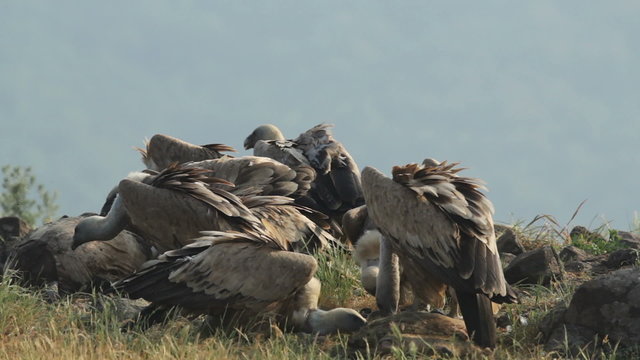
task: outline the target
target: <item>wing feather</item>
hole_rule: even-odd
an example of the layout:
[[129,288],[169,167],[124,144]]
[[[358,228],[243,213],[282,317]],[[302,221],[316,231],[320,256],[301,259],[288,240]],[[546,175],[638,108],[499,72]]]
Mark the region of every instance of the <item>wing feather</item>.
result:
[[[498,258],[490,202],[478,192],[479,186],[473,179],[457,177],[455,165],[445,163],[432,167],[423,167],[413,164],[393,169],[393,181],[375,169],[368,167],[363,171],[363,187],[369,214],[380,229],[391,238],[396,239],[395,249],[431,274],[456,288],[484,292],[490,296],[494,294],[506,295],[506,284]],[[425,184],[431,188],[424,192]]]
[[134,298],[142,297],[149,301],[164,305],[179,305],[187,309],[202,312],[214,312],[228,306],[234,308],[262,308],[273,302],[285,299],[291,296],[311,279],[317,267],[315,259],[311,256],[280,250],[271,246],[265,246],[265,236],[242,233],[209,232],[189,246],[163,254],[156,260],[146,263],[138,273],[117,283],[116,287],[127,292]]

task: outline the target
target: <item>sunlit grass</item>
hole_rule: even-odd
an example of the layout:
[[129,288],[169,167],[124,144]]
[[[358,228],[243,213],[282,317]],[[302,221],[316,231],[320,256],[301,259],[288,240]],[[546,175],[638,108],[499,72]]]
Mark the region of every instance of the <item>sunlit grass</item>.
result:
[[[348,335],[319,337],[308,334],[275,331],[249,332],[239,329],[214,329],[212,333],[203,331],[203,319],[190,320],[175,314],[163,326],[154,326],[145,331],[134,330],[125,332],[120,330],[126,320],[116,298],[98,294],[73,295],[54,303],[49,303],[44,293],[20,287],[13,282],[10,275],[0,282],[0,358],[47,359],[307,359],[344,358],[348,353],[359,359],[380,359],[372,354],[374,349],[354,354],[347,349]],[[557,354],[546,352],[540,342],[539,325],[543,318],[558,304],[568,305],[579,280],[565,279],[545,287],[538,285],[518,286],[522,294],[521,303],[504,305],[499,315],[507,314],[512,324],[510,328],[499,332],[499,344],[493,357],[497,359],[557,359]],[[326,309],[338,306],[351,307],[359,310],[365,307],[375,308],[375,299],[364,291],[360,283],[360,271],[348,252],[334,249],[318,256],[319,264],[317,276],[323,284],[319,306]],[[544,216],[534,221],[516,223],[514,228],[527,248],[564,244],[563,228]],[[629,349],[622,350],[612,347],[607,354],[599,354],[600,350],[584,349],[576,358],[590,358],[597,355],[604,359],[632,357],[639,350]],[[395,348],[385,359],[420,359],[425,357],[408,349]],[[438,355],[425,358],[438,359]]]

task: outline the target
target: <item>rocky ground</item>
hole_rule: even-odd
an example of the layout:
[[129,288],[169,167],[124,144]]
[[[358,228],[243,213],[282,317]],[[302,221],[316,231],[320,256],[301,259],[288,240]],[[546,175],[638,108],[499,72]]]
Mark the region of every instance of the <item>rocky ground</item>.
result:
[[[640,358],[640,269],[639,265],[640,237],[632,232],[610,231],[604,236],[599,232],[592,232],[582,227],[576,227],[569,233],[547,229],[513,226],[497,226],[498,242],[506,278],[519,292],[521,303],[502,306],[496,317],[499,334],[499,345],[495,352],[479,349],[470,342],[461,319],[448,317],[440,313],[421,311],[417,312],[405,311],[392,317],[378,318],[370,316],[368,325],[340,344],[324,340],[327,353],[335,357],[384,357],[401,358],[418,354],[435,357],[472,358],[490,357],[515,359],[524,358]],[[14,246],[31,230],[17,218],[0,218],[0,261],[4,263]],[[144,302],[112,297],[109,305],[116,312],[118,321],[125,323],[132,320]],[[80,310],[91,316],[91,311],[99,311],[102,305],[95,297],[74,296],[71,302]],[[364,299],[350,302],[349,306],[359,307],[368,316],[371,312],[372,299],[361,291],[355,296]],[[49,301],[60,301],[60,297],[54,289],[48,289]]]

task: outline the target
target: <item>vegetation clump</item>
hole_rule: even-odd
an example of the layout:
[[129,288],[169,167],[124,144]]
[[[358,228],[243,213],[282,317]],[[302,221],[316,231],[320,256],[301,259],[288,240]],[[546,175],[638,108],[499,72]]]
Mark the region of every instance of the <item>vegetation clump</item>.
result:
[[44,185],[36,183],[35,175],[33,175],[31,167],[24,167],[18,166],[6,165],[1,168],[3,177],[2,184],[2,191],[0,194],[0,204],[1,216],[15,216],[20,218],[31,226],[35,226],[38,222],[43,223],[50,221],[55,215],[58,210],[58,206],[55,202],[57,198],[57,192],[50,192],[45,189]]

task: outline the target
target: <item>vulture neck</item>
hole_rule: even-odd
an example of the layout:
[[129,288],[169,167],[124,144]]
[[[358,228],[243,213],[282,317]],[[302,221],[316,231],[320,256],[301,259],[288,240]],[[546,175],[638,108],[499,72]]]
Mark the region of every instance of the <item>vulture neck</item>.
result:
[[397,255],[393,253],[391,246],[390,241],[386,236],[382,236],[380,240],[380,248],[379,271],[377,275],[376,294],[376,300],[378,307],[383,314],[392,314],[396,313],[398,309],[400,288],[400,279],[399,260]]
[[296,295],[296,309],[293,314],[293,319],[294,325],[307,332],[316,333],[321,335],[335,333],[339,331],[346,332],[351,332],[356,330],[365,325],[366,321],[359,313],[352,309],[344,308],[338,308],[327,311],[323,310],[317,308],[317,303],[320,292],[321,285],[318,279],[312,278]]
[[86,242],[93,241],[104,241],[112,239],[120,233],[129,223],[129,219],[123,204],[121,197],[117,195],[110,210],[106,216],[91,216],[84,219],[76,226],[74,235],[72,248],[74,249],[78,246]]

